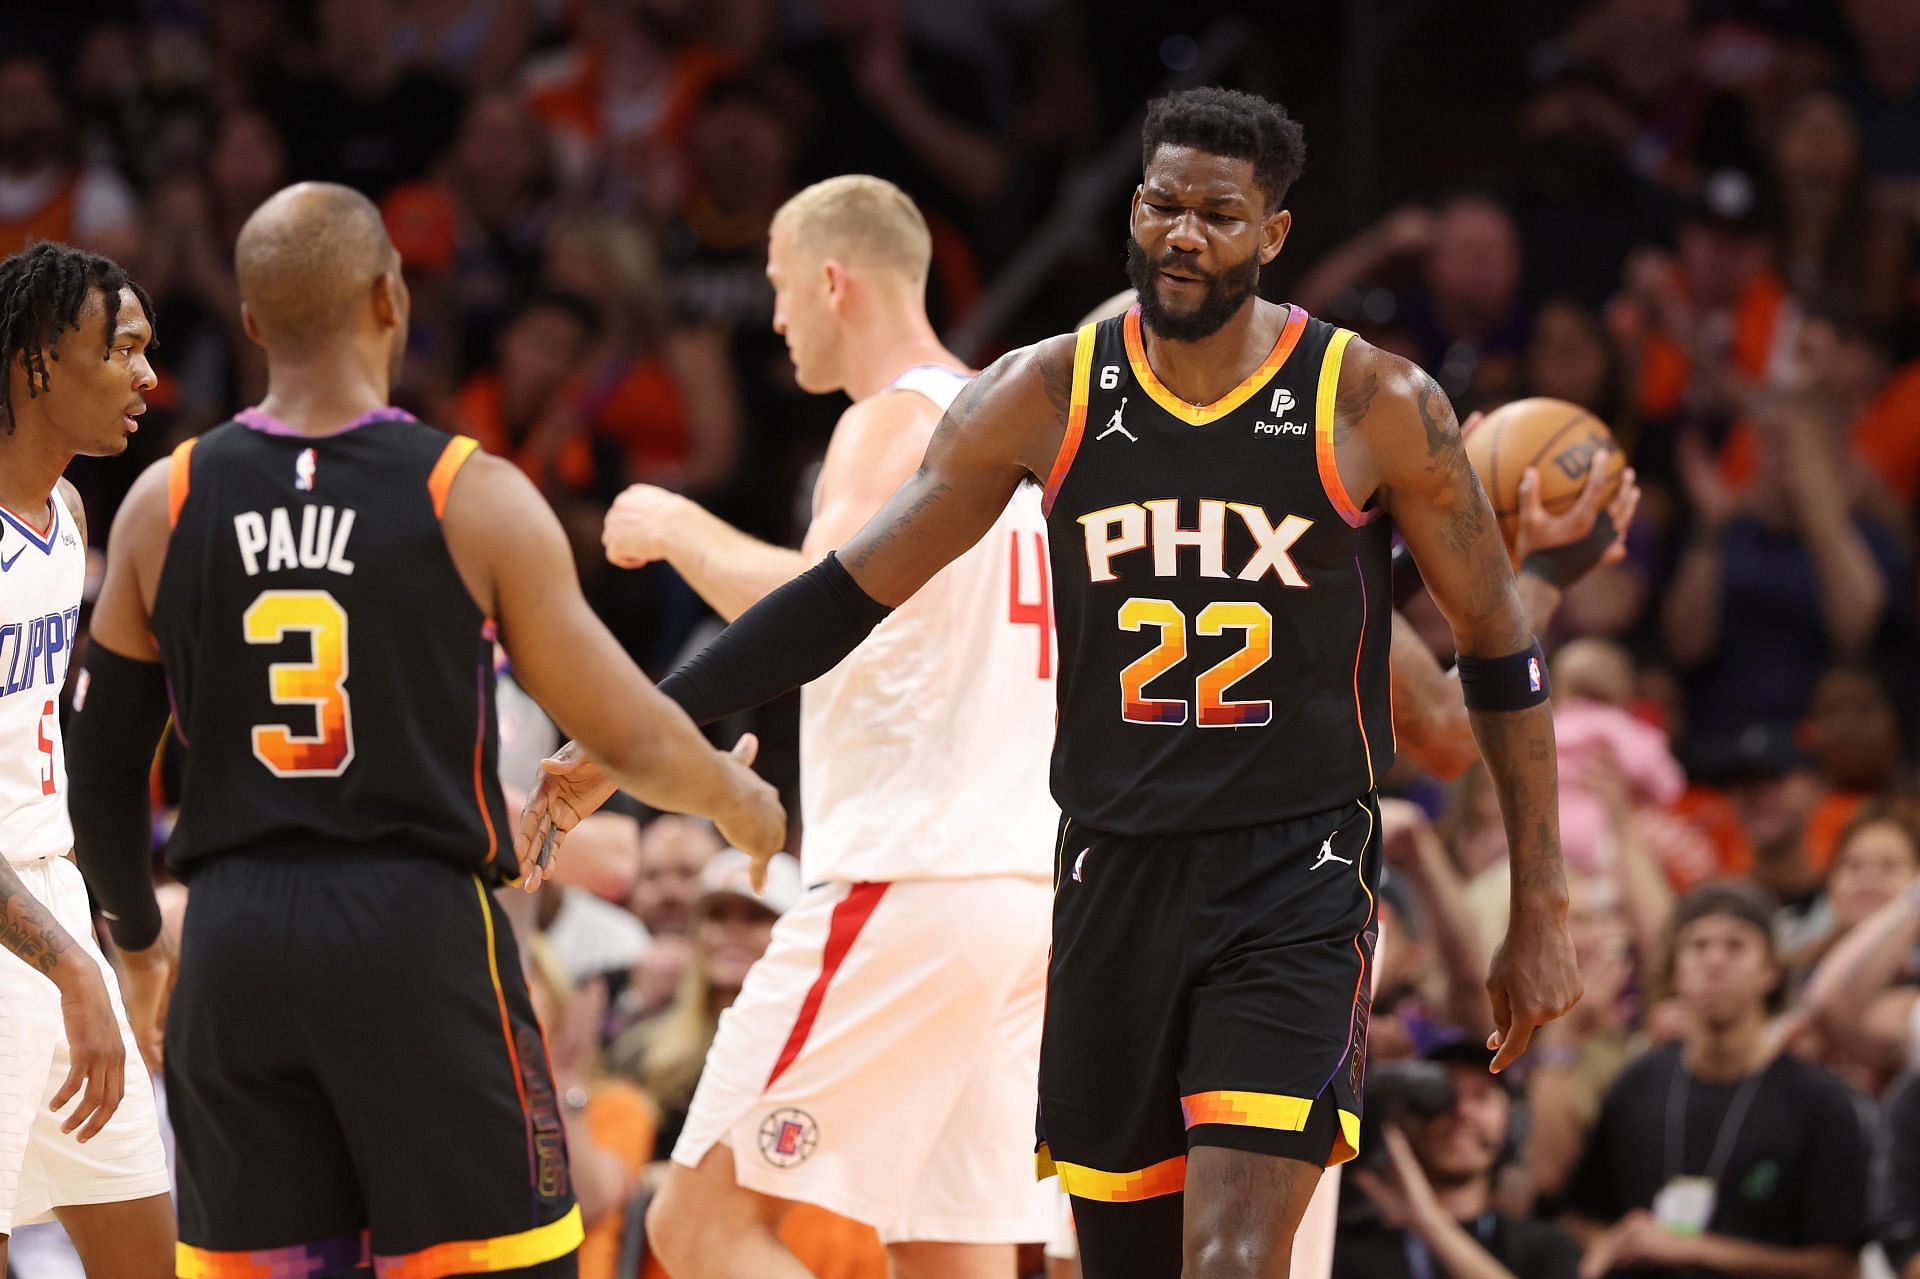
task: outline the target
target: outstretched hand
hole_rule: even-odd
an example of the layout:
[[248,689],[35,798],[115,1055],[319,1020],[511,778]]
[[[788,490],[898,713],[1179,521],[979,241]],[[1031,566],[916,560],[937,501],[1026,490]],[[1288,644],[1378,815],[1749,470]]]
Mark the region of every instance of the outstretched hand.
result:
[[529,892],[535,891],[551,871],[552,862],[566,836],[584,819],[596,811],[619,789],[575,741],[570,741],[540,763],[541,774],[521,810],[513,841],[516,858],[523,872],[522,887]]

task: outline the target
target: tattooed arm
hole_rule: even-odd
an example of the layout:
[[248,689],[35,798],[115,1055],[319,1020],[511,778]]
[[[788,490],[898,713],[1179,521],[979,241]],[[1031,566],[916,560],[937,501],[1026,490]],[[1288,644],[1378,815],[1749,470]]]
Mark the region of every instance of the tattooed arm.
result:
[[116,1110],[124,1091],[124,1046],[102,970],[59,923],[48,908],[30,893],[12,866],[0,858],[0,944],[57,986],[70,1058],[70,1071],[49,1104],[57,1113],[78,1095],[81,1099],[61,1125],[64,1133],[77,1132],[82,1143],[97,1134]]
[[[75,949],[73,939],[45,906],[30,893],[10,864],[0,859],[0,944],[65,990],[68,981],[82,979],[87,975],[77,971],[84,956]],[[88,962],[86,966],[97,979],[97,967]]]
[[[1071,390],[1074,338],[1068,335],[1013,352],[992,365],[964,388],[943,417],[917,470],[835,554],[759,599],[703,650],[658,686],[701,725],[762,704],[828,672],[858,646],[884,615],[970,547],[992,526],[1025,476],[1047,476],[1063,436]],[[516,848],[524,863],[550,822],[557,839],[611,796],[614,783],[571,741],[544,764],[522,812]]]
[[[1486,497],[1466,457],[1457,420],[1445,394],[1431,378],[1407,361],[1354,340],[1343,361],[1334,427],[1337,461],[1343,481],[1357,502],[1373,498],[1389,513],[1413,554],[1427,588],[1452,628],[1457,652],[1488,659],[1525,651],[1533,640],[1506,551]],[[1495,955],[1487,984],[1496,1022],[1497,1070],[1523,1052],[1534,1028],[1563,1014],[1577,1002],[1580,986],[1566,923],[1567,891],[1559,844],[1556,758],[1551,707],[1545,704],[1518,711],[1469,711],[1473,731],[1498,793],[1510,850],[1512,915],[1507,938]]]

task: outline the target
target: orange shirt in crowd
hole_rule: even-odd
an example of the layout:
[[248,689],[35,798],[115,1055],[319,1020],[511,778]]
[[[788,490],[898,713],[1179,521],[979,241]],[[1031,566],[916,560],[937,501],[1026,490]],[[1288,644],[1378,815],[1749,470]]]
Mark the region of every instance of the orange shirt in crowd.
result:
[[[1789,295],[1785,285],[1769,271],[1753,278],[1734,306],[1730,363],[1737,372],[1756,380],[1763,378],[1773,354],[1779,322]],[[1637,399],[1642,413],[1649,418],[1667,418],[1680,410],[1693,375],[1691,357],[1669,335],[1657,332],[1649,336],[1642,352]]]
[[618,444],[633,475],[670,478],[684,463],[689,447],[689,423],[680,388],[664,361],[644,355],[631,361],[599,387],[589,387],[580,397],[581,412],[601,436]]
[[[650,1159],[657,1135],[657,1111],[643,1090],[624,1081],[608,1080],[593,1086],[583,1117],[588,1132],[594,1142],[618,1158],[630,1177],[636,1177]],[[626,1215],[624,1210],[604,1216],[589,1226],[578,1252],[579,1279],[615,1279]]]
[[[556,444],[550,446],[537,431],[526,440],[516,443],[510,438],[503,415],[500,376],[490,369],[473,375],[463,384],[453,400],[453,418],[458,431],[473,437],[487,452],[512,460],[538,485],[544,486],[548,474],[567,486],[581,492],[592,485],[594,464],[591,446],[583,431],[572,431]],[[545,451],[551,447],[553,456],[544,463]]]
[[[588,144],[598,144],[606,128],[603,107],[603,62],[599,50],[581,46],[532,79],[527,95],[528,105],[549,129],[574,136]],[[708,85],[738,65],[735,56],[699,44],[677,54],[665,100],[648,132],[653,138],[677,145]]]
[[[1920,360],[1901,369],[1851,426],[1849,436],[1851,450],[1874,470],[1897,497],[1910,504],[1920,493]],[[1720,467],[1723,477],[1736,486],[1744,485],[1751,477],[1757,464],[1757,442],[1750,424],[1741,422],[1730,432],[1720,451]]]
[[72,176],[62,183],[48,201],[35,210],[16,219],[0,218],[0,257],[10,256],[23,250],[33,241],[51,241],[70,243],[74,238],[74,219],[78,186],[78,176]]

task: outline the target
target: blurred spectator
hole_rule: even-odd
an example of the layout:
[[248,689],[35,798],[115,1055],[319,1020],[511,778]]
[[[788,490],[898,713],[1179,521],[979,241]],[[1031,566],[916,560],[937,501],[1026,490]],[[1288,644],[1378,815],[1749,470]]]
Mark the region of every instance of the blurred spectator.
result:
[[403,17],[392,30],[394,48],[402,60],[478,90],[507,82],[524,55],[531,38],[536,5],[533,0],[409,0]]
[[819,0],[822,33],[791,51],[791,60],[818,98],[818,117],[801,177],[808,182],[850,171],[884,175],[897,182],[934,221],[967,227],[1004,192],[1011,173],[1011,156],[1004,140],[1009,120],[995,109],[997,100],[977,63],[923,40],[907,23],[903,0]]
[[1553,72],[1523,108],[1520,119],[1521,153],[1511,207],[1522,233],[1528,295],[1538,299],[1552,292],[1590,308],[1602,307],[1618,289],[1629,254],[1635,248],[1669,243],[1672,233],[1674,196],[1632,169],[1627,160],[1635,122],[1613,81],[1597,66],[1572,65]]
[[630,1082],[607,1077],[602,1066],[598,1030],[607,1002],[607,988],[599,980],[575,981],[552,951],[545,934],[536,934],[526,946],[530,993],[545,1036],[566,1137],[568,1166],[587,1235],[578,1252],[579,1279],[617,1279],[621,1239],[628,1226],[627,1206],[655,1144],[657,1115],[645,1093]]
[[405,264],[415,298],[410,345],[431,352],[441,374],[462,379],[491,360],[493,336],[512,311],[534,288],[553,211],[554,186],[549,141],[541,123],[515,94],[491,88],[477,93],[468,105],[454,144],[431,181],[399,185],[381,201],[383,217]]
[[[1848,98],[1860,125],[1862,147],[1867,169],[1878,178],[1900,181],[1909,195],[1920,176],[1920,9],[1905,0],[1844,0],[1841,5],[1854,37],[1857,73],[1848,87]],[[1920,201],[1913,201],[1908,207],[1920,212]]]
[[191,433],[221,422],[243,405],[256,402],[265,390],[265,354],[247,336],[241,321],[232,254],[241,224],[267,196],[286,184],[288,160],[279,134],[265,114],[242,108],[220,118],[205,172],[172,173],[154,191],[144,229],[142,278],[156,304],[167,313],[168,375],[177,384],[176,421]]
[[1429,1050],[1424,1060],[1444,1066],[1452,1103],[1430,1115],[1408,1108],[1384,1128],[1385,1161],[1370,1159],[1353,1173],[1353,1184],[1378,1211],[1371,1221],[1344,1221],[1335,1238],[1333,1279],[1421,1279],[1575,1279],[1580,1257],[1578,1245],[1555,1225],[1498,1211],[1493,1200],[1494,1179],[1501,1165],[1514,1157],[1511,1080],[1488,1072],[1493,1054],[1471,1042],[1458,1041]]
[[1753,420],[1757,457],[1752,479],[1743,494],[1729,486],[1695,435],[1682,437],[1678,453],[1694,516],[1693,535],[1675,570],[1664,604],[1662,631],[1674,664],[1695,671],[1689,716],[1695,741],[1732,737],[1753,726],[1790,726],[1804,714],[1816,676],[1831,660],[1864,652],[1889,609],[1903,608],[1909,576],[1906,558],[1893,536],[1859,512],[1844,485],[1832,431],[1817,403],[1798,397],[1770,401]]
[[1529,1048],[1526,1082],[1529,1108],[1527,1165],[1536,1193],[1544,1199],[1557,1200],[1598,1116],[1606,1092],[1636,1051],[1635,1030],[1644,1001],[1641,997],[1651,956],[1639,950],[1634,927],[1611,885],[1596,880],[1576,880],[1570,887],[1569,927],[1583,984],[1582,1000],[1567,1016],[1538,1029]]
[[1436,830],[1417,806],[1406,800],[1382,799],[1380,844],[1396,886],[1404,875],[1415,911],[1412,928],[1396,935],[1396,948],[1408,952],[1395,957],[1403,963],[1414,955],[1420,992],[1427,997],[1425,1009],[1399,1009],[1403,1021],[1413,1012],[1423,1012],[1425,1021],[1483,1038],[1494,1029],[1483,983],[1492,951],[1483,942],[1463,890],[1462,880]]
[[1916,947],[1920,945],[1920,833],[1906,815],[1885,805],[1865,810],[1842,841],[1830,883],[1835,935],[1805,987],[1803,1003],[1824,1040],[1848,1058],[1884,1078],[1914,1062],[1920,1010]]
[[547,245],[543,274],[547,285],[590,300],[600,319],[574,410],[622,456],[626,478],[701,494],[728,477],[738,454],[738,407],[724,336],[717,330],[674,327],[653,247],[642,232],[616,217],[597,215],[569,221],[556,228]]
[[565,392],[582,371],[599,331],[599,314],[590,302],[570,293],[544,292],[531,297],[501,332],[496,351],[497,366],[474,374],[460,387],[451,414],[460,431],[474,437],[490,452],[514,461],[557,506],[569,498],[599,493],[619,483],[618,462],[599,449]]
[[1894,1272],[1902,1279],[1920,1279],[1920,1084],[1910,1075],[1888,1089],[1875,1152],[1873,1197],[1878,1239]]
[[1683,1042],[1655,1049],[1628,1066],[1611,1088],[1564,1198],[1587,1245],[1582,1275],[1686,1276],[1704,1272],[1733,1275],[1852,1276],[1865,1237],[1866,1137],[1847,1089],[1822,1068],[1781,1052],[1769,1033],[1768,1008],[1783,982],[1765,896],[1748,885],[1728,881],[1698,888],[1679,904],[1673,929],[1672,982],[1688,1024]]
[[681,176],[680,146],[700,92],[708,82],[734,67],[734,57],[690,37],[685,0],[580,0],[566,10],[574,38],[565,47],[535,59],[525,70],[524,85],[533,108],[555,137],[563,181],[570,187],[602,186],[609,202],[656,225],[678,198]]
[[628,906],[648,929],[652,944],[621,996],[618,1023],[623,1027],[663,1012],[679,988],[691,953],[692,908],[702,870],[725,845],[714,826],[706,820],[675,814],[661,814],[644,827],[641,834],[639,870]]
[[665,1160],[677,1141],[722,1012],[734,1002],[752,966],[766,950],[776,920],[797,901],[802,890],[798,862],[788,854],[777,854],[768,868],[765,892],[756,896],[749,884],[750,863],[746,854],[728,848],[710,859],[701,873],[692,915],[692,956],[670,1008],[624,1033],[611,1049],[610,1060],[615,1070],[644,1087],[662,1115],[654,1157]]
[[1560,776],[1560,823],[1563,852],[1571,872],[1592,874],[1608,870],[1619,853],[1614,846],[1616,818],[1609,801],[1625,804],[1628,815],[1643,807],[1665,808],[1681,798],[1685,779],[1660,730],[1627,711],[1633,695],[1633,669],[1625,650],[1601,640],[1573,640],[1556,650],[1551,663],[1554,692],[1554,725]]
[[1418,259],[1421,282],[1408,292],[1391,321],[1412,340],[1408,356],[1432,374],[1462,411],[1512,400],[1520,384],[1522,358],[1528,343],[1528,317],[1521,295],[1521,249],[1514,220],[1499,203],[1483,195],[1461,195],[1430,212],[1417,206],[1398,210],[1324,258],[1303,279],[1295,295],[1309,311],[1340,313],[1355,309],[1354,297],[1384,272],[1407,259]]
[[52,67],[40,57],[17,53],[0,55],[0,257],[20,251],[30,239],[67,241],[122,261],[136,261],[139,247],[139,208],[132,190],[117,172],[82,157],[70,112],[59,92]]
[[1809,714],[1799,734],[1821,775],[1825,792],[1809,818],[1804,840],[1810,865],[1824,872],[1832,862],[1839,838],[1868,799],[1893,795],[1898,784],[1903,751],[1898,719],[1885,682],[1872,667],[1861,663],[1842,663],[1824,672],[1811,694]]
[[1900,287],[1906,262],[1906,234],[1897,217],[1870,203],[1867,174],[1862,157],[1859,125],[1843,100],[1828,92],[1812,92],[1793,101],[1777,128],[1772,149],[1772,169],[1784,216],[1779,246],[1781,278],[1802,297],[1830,293],[1860,299],[1876,322],[1890,321],[1900,301]]
[[1567,297],[1552,297],[1541,303],[1535,312],[1524,359],[1522,386],[1527,395],[1558,398],[1586,408],[1618,432],[1623,400],[1619,363],[1599,315]]
[[315,74],[269,87],[262,99],[288,141],[294,172],[302,178],[346,183],[377,201],[396,184],[425,176],[455,135],[462,107],[462,93],[449,83],[407,65],[397,50],[398,0],[318,0],[318,68]]
[[1771,269],[1769,241],[1758,188],[1749,175],[1725,169],[1710,175],[1685,208],[1678,235],[1679,254],[1672,262],[1657,254],[1639,254],[1629,265],[1624,296],[1612,323],[1636,359],[1638,409],[1650,419],[1671,419],[1684,412],[1724,423],[1745,411],[1751,393],[1781,383],[1789,364],[1792,311],[1785,285]]

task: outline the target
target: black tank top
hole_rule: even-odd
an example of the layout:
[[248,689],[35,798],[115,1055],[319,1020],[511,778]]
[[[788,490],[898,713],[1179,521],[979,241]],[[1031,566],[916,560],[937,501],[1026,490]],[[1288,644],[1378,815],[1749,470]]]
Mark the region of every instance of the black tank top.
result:
[[1133,834],[1195,832],[1270,823],[1332,808],[1371,791],[1393,757],[1388,677],[1390,529],[1377,510],[1355,510],[1333,466],[1333,407],[1342,352],[1352,336],[1293,308],[1268,359],[1243,383],[1210,407],[1188,405],[1160,384],[1145,359],[1138,309],[1079,332],[1069,425],[1046,488],[1060,649],[1059,720],[1052,766],[1052,791],[1067,817],[1096,829]]
[[237,850],[409,849],[480,870],[491,879],[517,878],[496,767],[493,626],[468,592],[448,552],[440,517],[454,477],[476,445],[419,423],[399,410],[382,410],[326,437],[299,436],[251,409],[175,451],[170,476],[171,535],[151,619],[174,702],[177,743],[184,748],[180,816],[168,846],[169,860],[186,875],[198,860]]

